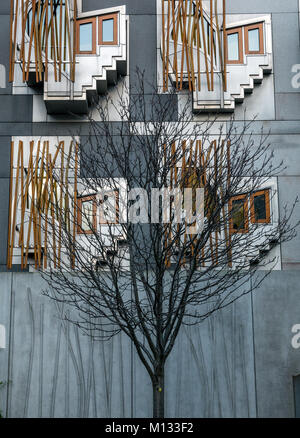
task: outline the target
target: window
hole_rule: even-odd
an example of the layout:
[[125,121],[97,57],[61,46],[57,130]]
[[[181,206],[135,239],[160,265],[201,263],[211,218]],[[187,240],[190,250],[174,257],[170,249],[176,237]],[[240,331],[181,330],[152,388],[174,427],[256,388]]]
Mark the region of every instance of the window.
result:
[[96,211],[97,213],[96,196],[86,196],[78,199],[77,222],[77,234],[92,234],[97,228]]
[[82,54],[96,54],[96,22],[95,18],[91,18],[87,19],[77,20],[77,53]]
[[118,43],[118,15],[119,14],[115,13],[114,14],[104,15],[105,16],[100,16],[98,20],[98,33],[99,31],[98,40],[98,44],[101,45],[117,45]]
[[245,27],[245,52],[247,55],[250,54],[264,54],[264,48],[263,27],[263,23],[256,23],[258,24],[250,25]]
[[100,202],[100,225],[109,224],[115,224],[119,223],[119,190],[111,190],[113,191],[108,191],[104,193]]
[[263,190],[255,193],[251,195],[250,199],[251,215],[251,223],[255,224],[262,223],[270,223],[270,203],[269,190]]
[[233,29],[227,30],[226,35],[227,33],[226,55],[228,65],[229,64],[239,64],[243,63],[243,45],[242,28],[235,28]]
[[249,228],[248,213],[248,200],[246,195],[239,195],[232,198],[229,203],[230,219],[230,233],[247,233]]

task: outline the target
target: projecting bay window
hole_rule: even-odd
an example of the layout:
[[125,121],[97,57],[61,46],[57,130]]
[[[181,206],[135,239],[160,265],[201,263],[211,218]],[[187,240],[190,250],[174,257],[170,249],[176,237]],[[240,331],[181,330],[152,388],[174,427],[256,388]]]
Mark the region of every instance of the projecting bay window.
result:
[[98,45],[118,45],[118,13],[111,14],[105,15],[98,17]]
[[[230,221],[230,233],[247,233],[249,229],[249,209],[250,211],[250,218],[251,224],[271,224],[270,190],[267,189],[257,191],[250,195],[241,195],[235,196],[229,201]],[[249,200],[250,202],[250,210],[249,207]]]
[[270,201],[269,190],[262,190],[255,193],[251,195],[250,200],[251,223],[256,224],[266,224],[270,223]]
[[79,198],[77,202],[78,206],[77,213],[77,234],[92,234],[96,231],[97,227],[97,211],[96,196],[84,196],[86,197]]
[[249,228],[248,213],[248,200],[246,195],[239,195],[232,198],[229,203],[230,217],[230,233],[247,233]]
[[226,34],[227,40],[226,49],[226,53],[227,63],[230,64],[242,64],[243,62],[243,41],[242,28],[236,28],[228,30],[227,30]]
[[262,55],[265,53],[264,44],[264,31],[263,22],[258,23],[245,26],[236,28],[228,29],[226,32],[226,56],[228,64],[242,64],[244,61],[244,55]]
[[245,54],[247,55],[264,54],[264,48],[263,27],[263,23],[258,23],[256,24],[250,25],[245,27]]
[[96,54],[96,18],[89,18],[87,19],[82,19],[77,21],[77,54]]

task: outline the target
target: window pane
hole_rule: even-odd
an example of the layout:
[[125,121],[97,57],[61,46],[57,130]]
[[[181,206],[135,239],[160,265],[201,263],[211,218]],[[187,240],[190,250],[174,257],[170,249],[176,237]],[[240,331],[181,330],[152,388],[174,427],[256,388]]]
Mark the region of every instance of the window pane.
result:
[[261,194],[254,197],[254,210],[255,220],[265,220],[267,219],[266,214],[266,203],[265,194]]
[[228,50],[228,60],[234,61],[238,61],[239,59],[239,34],[237,33],[232,33],[234,34],[230,34],[227,36]]
[[238,231],[239,230],[243,230],[245,227],[245,216],[244,203],[244,199],[239,199],[241,200],[233,200],[232,203],[232,219],[233,229]]
[[102,21],[102,41],[105,42],[113,42],[114,40],[114,19],[108,19]]
[[93,200],[88,200],[90,201],[86,201],[82,202],[81,221],[81,227],[83,231],[91,231],[93,224]]
[[259,29],[253,29],[248,31],[248,48],[250,52],[253,51],[258,51],[260,50],[259,39]]
[[93,50],[92,31],[92,23],[86,23],[80,25],[80,51],[91,51]]
[[103,196],[103,201],[101,202],[100,209],[100,223],[117,223],[118,211],[118,194],[117,192],[113,192],[107,194]]

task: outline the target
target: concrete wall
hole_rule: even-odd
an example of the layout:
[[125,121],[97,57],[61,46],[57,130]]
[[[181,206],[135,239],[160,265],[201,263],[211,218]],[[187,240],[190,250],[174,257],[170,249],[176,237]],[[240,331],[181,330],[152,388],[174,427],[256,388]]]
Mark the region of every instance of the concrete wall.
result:
[[[260,289],[225,311],[215,316],[201,326],[182,330],[169,361],[167,375],[167,415],[193,417],[246,416],[294,417],[293,376],[300,373],[300,350],[294,350],[291,345],[291,327],[300,322],[300,235],[295,240],[284,244],[281,249],[283,271],[273,273]],[[10,417],[51,416],[62,417],[93,416],[103,417],[118,416],[151,416],[151,392],[150,383],[129,342],[123,335],[107,343],[94,344],[73,327],[61,322],[58,308],[41,294],[42,284],[39,275],[0,272],[0,323],[6,326],[7,348],[0,351],[0,380],[8,381],[8,386],[0,390],[0,409]],[[300,190],[300,88],[292,87],[293,65],[300,64],[299,23],[299,0],[251,0],[228,0],[227,12],[232,15],[271,14],[273,38],[273,72],[236,110],[236,120],[243,120],[245,108],[248,119],[257,113],[257,120],[252,127],[254,133],[259,135],[261,128],[270,133],[270,141],[277,161],[284,159],[287,167],[278,176],[280,210],[283,214],[285,202],[293,202]],[[12,94],[12,86],[8,83],[9,43],[9,1],[0,3],[0,64],[5,67],[5,87],[0,87],[0,271],[6,271],[9,176],[10,160],[9,153],[11,136],[49,135],[88,134],[88,125],[82,120],[65,122],[59,117],[33,122],[40,119],[33,113],[39,111],[33,104],[34,94]],[[149,81],[155,80],[157,70],[156,41],[156,0],[83,0],[83,11],[125,3],[130,19],[130,59],[129,78],[131,87],[134,83],[136,65],[145,70]],[[300,218],[298,205],[293,218]],[[222,116],[220,122],[229,120]]]
[[[41,293],[41,289],[46,288],[38,274],[15,273],[11,274],[1,273],[0,322],[6,325],[6,348],[0,351],[0,381],[9,382],[0,392],[0,410],[11,417],[151,417],[152,390],[150,381],[129,340],[123,334],[105,342],[93,342],[74,326],[60,319],[64,309]],[[300,374],[300,349],[294,349],[291,344],[293,324],[299,323],[300,307],[299,272],[273,272],[260,288],[198,326],[183,327],[167,364],[166,375],[166,411],[168,417],[293,417],[295,413],[293,386],[293,376]]]
[[[107,342],[95,342],[81,334],[77,328],[61,319],[63,308],[40,293],[45,286],[38,274],[15,273],[11,274],[2,273],[2,285],[0,299],[0,321],[7,324],[7,348],[0,351],[0,380],[10,383],[2,390],[0,409],[10,417],[151,417],[152,389],[150,381],[129,340],[122,334]],[[256,416],[254,360],[252,329],[251,296],[249,295],[232,307],[221,312],[199,327],[183,328],[167,364],[166,379],[166,403],[167,417],[213,417]]]

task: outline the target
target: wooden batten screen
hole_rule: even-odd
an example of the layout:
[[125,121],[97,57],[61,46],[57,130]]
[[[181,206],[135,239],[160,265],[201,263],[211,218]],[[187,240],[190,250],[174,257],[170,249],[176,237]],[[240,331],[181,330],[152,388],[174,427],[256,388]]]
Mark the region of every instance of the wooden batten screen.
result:
[[175,78],[175,86],[180,91],[183,87],[183,83],[187,81],[190,91],[201,91],[201,82],[203,85],[203,77],[206,82],[208,91],[215,91],[216,74],[220,74],[223,86],[223,90],[227,92],[226,61],[226,38],[223,37],[223,29],[226,29],[226,1],[222,0],[222,10],[218,10],[218,0],[210,0],[208,8],[203,6],[202,0],[161,0],[162,4],[162,42],[161,46],[163,69],[163,90],[167,92],[169,81],[169,75],[172,74]]
[[76,21],[77,11],[76,0],[11,0],[10,25],[10,61],[9,80],[12,82],[15,76],[15,68],[16,64],[20,64],[23,76],[23,82],[28,81],[30,72],[35,74],[35,82],[47,81],[48,77],[49,65],[53,66],[55,81],[61,82],[62,78],[62,72],[66,73],[71,81],[75,82],[75,56],[76,34]]
[[[13,263],[13,257],[17,257],[22,269],[27,269],[29,256],[34,257],[34,265],[36,269],[45,269],[49,266],[48,255],[51,250],[51,263],[59,267],[61,262],[63,243],[63,230],[69,230],[69,235],[73,236],[73,245],[75,245],[75,222],[73,214],[76,209],[77,175],[78,159],[78,145],[72,141],[68,143],[62,141],[54,148],[49,146],[49,141],[30,141],[29,145],[23,141],[15,142],[11,141],[11,150],[10,188],[9,199],[9,218],[7,256],[7,268],[11,270]],[[72,251],[70,251],[70,266],[74,268],[74,260],[72,260]],[[64,254],[68,253],[64,249]]]
[[[222,242],[224,242],[227,248],[228,267],[232,267],[231,254],[231,237],[228,219],[228,212],[225,206],[226,202],[224,195],[224,190],[228,190],[231,178],[230,161],[230,152],[231,146],[230,141],[221,140],[221,144],[217,144],[217,140],[212,141],[210,144],[203,144],[202,140],[185,140],[180,144],[174,143],[170,149],[171,153],[170,164],[170,180],[169,184],[172,189],[178,187],[182,190],[185,188],[204,188],[204,204],[206,218],[210,215],[214,214],[215,198],[217,195],[221,205],[220,220],[222,223],[222,230],[212,232],[209,238],[209,242],[208,247],[201,249],[201,254],[198,254],[199,266],[203,267],[208,263],[218,266],[218,261],[220,238],[220,232],[222,232]],[[197,243],[197,235],[189,235],[185,233],[183,237],[186,252],[193,254]],[[171,246],[171,241],[174,237],[173,228],[173,224],[166,225],[165,238],[165,248]],[[181,167],[178,167],[178,158],[175,158],[179,147],[181,150]],[[167,258],[166,263],[169,267],[171,264],[171,254]],[[183,266],[185,263],[185,256],[183,259]],[[178,239],[178,245],[180,246],[180,239]],[[218,187],[217,192],[213,189]]]

